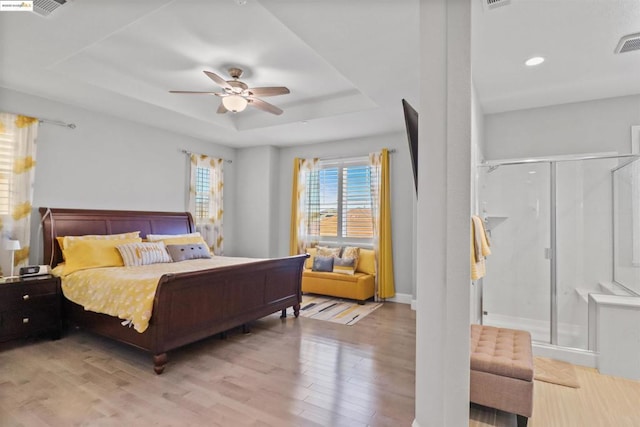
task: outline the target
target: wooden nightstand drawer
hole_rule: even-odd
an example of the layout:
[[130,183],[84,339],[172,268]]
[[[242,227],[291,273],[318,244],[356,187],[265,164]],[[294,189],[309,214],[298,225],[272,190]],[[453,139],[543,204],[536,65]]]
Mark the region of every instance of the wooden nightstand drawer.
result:
[[58,329],[59,315],[58,307],[54,306],[48,306],[38,310],[33,309],[23,310],[7,311],[0,313],[0,336],[4,336],[8,338],[31,335],[52,330]]
[[2,299],[0,302],[0,310],[6,310],[27,308],[55,304],[55,302],[59,297],[54,283],[53,289],[49,289],[51,286],[35,287],[29,287],[12,289],[2,294]]

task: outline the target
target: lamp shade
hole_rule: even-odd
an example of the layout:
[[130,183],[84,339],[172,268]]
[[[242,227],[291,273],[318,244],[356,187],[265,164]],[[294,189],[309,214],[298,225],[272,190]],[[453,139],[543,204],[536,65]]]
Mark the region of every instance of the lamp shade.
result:
[[7,240],[4,245],[4,249],[11,251],[16,251],[21,249],[21,246],[19,241],[17,240]]
[[234,112],[239,112],[243,111],[246,107],[248,103],[247,99],[239,95],[231,95],[222,98],[222,103],[227,110]]

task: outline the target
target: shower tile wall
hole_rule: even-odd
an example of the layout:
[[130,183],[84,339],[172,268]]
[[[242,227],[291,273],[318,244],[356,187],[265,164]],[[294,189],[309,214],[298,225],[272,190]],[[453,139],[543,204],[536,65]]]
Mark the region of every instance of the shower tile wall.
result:
[[550,218],[549,213],[550,191],[549,165],[545,163],[527,165],[504,165],[490,172],[486,167],[481,175],[480,200],[481,214],[488,220],[492,254],[487,259],[487,272],[483,286],[483,298],[484,324],[529,330],[535,340],[548,342],[550,323],[550,262],[545,257],[545,248],[549,248],[549,234]]

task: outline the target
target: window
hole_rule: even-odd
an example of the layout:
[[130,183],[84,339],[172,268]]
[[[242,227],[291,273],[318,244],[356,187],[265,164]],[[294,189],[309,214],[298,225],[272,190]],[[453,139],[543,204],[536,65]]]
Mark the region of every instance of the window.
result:
[[370,242],[373,236],[371,201],[371,172],[367,158],[359,158],[328,162],[321,162],[318,170],[307,174],[307,214],[308,234],[319,241],[340,243],[353,242],[365,243]]
[[13,164],[13,135],[8,133],[0,132],[0,215],[5,215],[9,214],[9,210],[12,192],[11,183]]
[[212,214],[209,212],[211,191],[211,177],[210,168],[206,167],[196,167],[195,202],[195,220],[197,224],[209,218]]
[[224,192],[224,175],[223,170],[224,160],[220,158],[215,158],[200,154],[189,153],[190,175],[188,191],[188,209],[193,217],[197,231],[200,232],[205,241],[216,255],[223,255],[223,220],[224,210],[223,206]]

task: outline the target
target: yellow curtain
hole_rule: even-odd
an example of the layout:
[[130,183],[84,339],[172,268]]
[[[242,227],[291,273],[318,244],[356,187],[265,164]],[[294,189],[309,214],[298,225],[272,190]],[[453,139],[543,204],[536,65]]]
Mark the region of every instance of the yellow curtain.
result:
[[290,255],[298,255],[298,232],[297,234],[298,226],[298,178],[300,171],[300,158],[294,158],[294,162],[292,182],[291,216],[290,219]]
[[[7,113],[0,113],[0,157],[2,157],[0,164],[0,234],[2,238],[0,244],[0,251],[4,250],[6,240],[19,240],[21,249],[14,252],[14,267],[28,265],[30,250],[30,223],[32,206],[36,151],[36,142],[38,127],[38,119],[31,117]],[[0,266],[0,275],[2,275],[2,266],[10,270],[10,261],[6,264],[4,260],[11,260],[9,253],[2,252],[2,262]]]
[[[223,216],[224,210],[223,202],[224,188],[224,175],[223,170],[224,160],[219,158],[213,158],[205,155],[195,154],[190,154],[190,182],[188,208],[192,215],[196,224],[196,230],[200,232],[203,238],[210,248],[213,253],[217,255],[223,255],[224,251]],[[198,189],[196,185],[198,173],[198,169],[206,169],[209,173],[202,176],[209,178],[208,186],[209,190],[208,194],[195,194]]]
[[387,149],[383,149],[380,153],[370,153],[372,207],[374,236],[374,247],[376,255],[377,267],[376,279],[377,283],[377,298],[384,299],[395,296],[395,289],[393,263],[391,217],[390,181],[389,172],[389,153]]
[[307,179],[318,167],[318,159],[306,159],[294,158],[294,165],[292,191],[292,200],[290,234],[290,254],[293,255],[304,253],[306,248],[312,244],[308,235],[308,226],[309,206],[307,202],[308,189],[307,186]]

